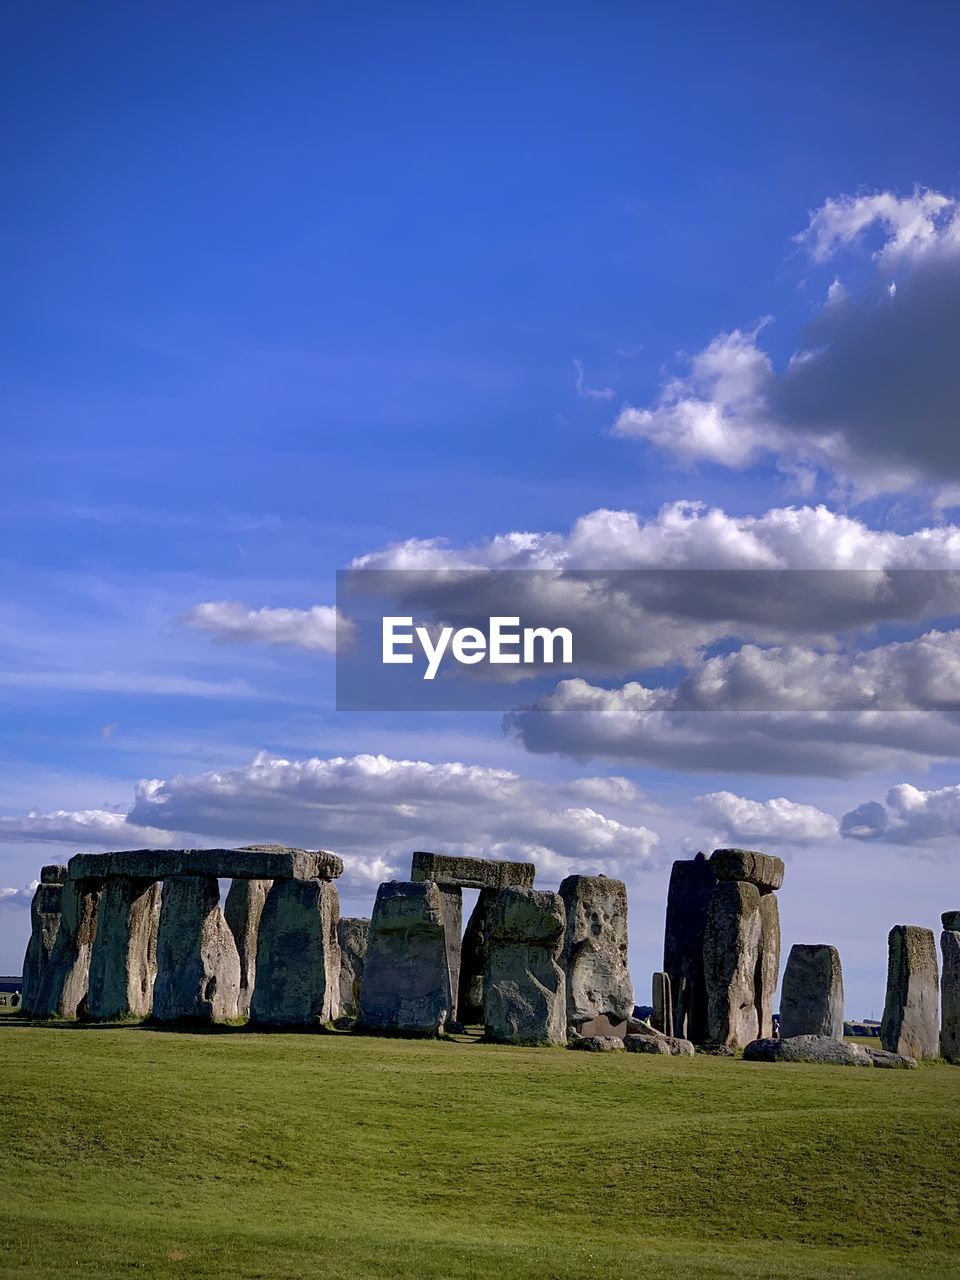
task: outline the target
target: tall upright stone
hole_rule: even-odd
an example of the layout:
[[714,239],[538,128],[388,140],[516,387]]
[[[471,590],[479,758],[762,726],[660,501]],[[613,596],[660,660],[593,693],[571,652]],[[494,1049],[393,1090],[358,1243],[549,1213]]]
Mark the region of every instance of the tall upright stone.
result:
[[342,917],[337,924],[337,937],[341,953],[340,984],[340,1015],[354,1018],[359,1017],[361,989],[369,938],[370,920],[365,918]]
[[757,973],[760,962],[763,925],[760,890],[752,883],[731,880],[718,883],[710,899],[704,939],[704,972],[707,996],[708,1034],[711,1041],[731,1048],[742,1047],[758,1038],[760,1022],[757,1001]]
[[450,1017],[450,979],[447,939],[448,920],[441,891],[433,881],[390,882],[379,886],[372,917],[360,996],[360,1022],[365,1029],[377,1032],[426,1037],[441,1034]]
[[315,880],[276,880],[266,898],[260,923],[256,978],[250,1009],[252,1021],[262,1025],[311,1027],[324,1024],[339,1016],[340,948],[337,939],[337,923],[339,919],[339,896],[334,882]]
[[942,960],[941,979],[941,1018],[940,1055],[949,1062],[960,1063],[960,911],[945,913],[942,918],[944,928],[940,938]]
[[157,942],[161,897],[160,883],[126,877],[115,877],[106,881],[100,900],[96,936],[91,950],[88,999],[88,1014],[92,1019],[106,1020],[128,1017],[145,1017],[150,1014],[157,968]]
[[755,985],[758,1020],[758,1033],[760,1038],[770,1038],[773,1033],[773,1019],[776,991],[778,982],[781,950],[781,937],[778,900],[773,890],[760,890],[761,929],[759,965]]
[[73,1018],[86,1011],[90,958],[97,929],[97,920],[102,882],[93,879],[68,877],[62,889],[60,921],[52,950],[41,977],[39,991],[34,1011],[37,1016]]
[[571,875],[561,882],[559,893],[564,905],[566,920],[561,963],[566,975],[567,1024],[578,1030],[582,1024],[598,1017],[605,1017],[615,1024],[631,1017],[634,1005],[634,991],[627,964],[627,892],[622,881],[598,875]]
[[673,1010],[671,992],[670,977],[666,972],[655,971],[653,975],[652,987],[653,1027],[666,1036],[673,1037]]
[[224,906],[224,916],[234,938],[240,962],[240,987],[238,1001],[238,1016],[245,1017],[250,1015],[252,993],[255,987],[259,929],[265,902],[274,881],[262,879],[234,879],[227,894]]
[[563,898],[555,893],[515,887],[503,890],[499,896],[491,933],[484,997],[485,1032],[488,1039],[506,1043],[565,1044],[567,1039],[567,992],[564,972],[560,965],[567,921]]
[[492,926],[500,889],[481,889],[462,938],[461,962],[458,1001],[458,1018],[463,1024],[472,1025],[483,1023],[484,987]]
[[67,872],[66,866],[52,864],[42,868],[40,882],[35,890],[31,905],[31,932],[23,964],[21,1006],[23,1012],[29,1014],[35,1012],[39,998],[42,978],[54,946],[60,923],[63,886]]
[[843,1039],[844,995],[840,956],[835,947],[824,944],[794,944],[789,955],[783,977],[780,1005],[780,1032],[783,1039],[801,1035],[812,1035]]
[[705,855],[701,851],[694,859],[674,861],[669,884],[665,927],[663,968],[670,978],[673,1013],[674,1035],[702,1044],[708,1039],[706,989],[703,966],[704,935],[710,899],[717,882],[716,877]]
[[896,925],[891,929],[888,939],[888,968],[886,998],[881,1028],[881,1038],[884,1049],[918,1059],[935,1058],[939,1055],[938,970],[934,935],[930,929],[911,925]]
[[157,977],[154,985],[153,1016],[158,1021],[221,1021],[237,1017],[240,982],[240,963],[237,948],[220,906],[219,882],[215,875],[183,875],[165,879],[163,886],[157,948]]

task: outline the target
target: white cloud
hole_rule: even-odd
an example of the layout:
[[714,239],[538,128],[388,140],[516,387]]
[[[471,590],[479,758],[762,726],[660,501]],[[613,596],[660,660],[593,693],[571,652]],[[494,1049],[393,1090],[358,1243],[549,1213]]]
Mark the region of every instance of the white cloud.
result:
[[898,197],[891,191],[827,199],[821,207],[811,213],[807,228],[795,237],[796,242],[806,248],[814,262],[823,263],[835,256],[837,252],[858,242],[871,227],[880,226],[887,237],[875,256],[885,265],[893,265],[905,258],[916,258],[939,247],[955,243],[960,232],[960,221],[956,201],[937,192],[918,188],[911,197]]
[[733,843],[762,842],[773,845],[805,845],[835,839],[839,836],[839,823],[836,818],[811,805],[791,801],[782,797],[759,801],[751,800],[728,791],[717,791],[697,797],[701,822],[716,827],[724,840]]
[[21,889],[0,887],[0,909],[7,907],[30,908],[34,894],[39,882],[35,880]]
[[585,399],[610,400],[615,396],[615,390],[609,387],[591,387],[586,385],[583,364],[578,358],[573,361],[576,372],[576,390],[579,397]]
[[341,629],[349,626],[333,606],[319,605],[307,609],[287,608],[251,608],[241,602],[224,600],[200,603],[182,614],[180,621],[190,628],[209,633],[217,643],[253,643],[298,648],[312,652],[333,653],[336,649],[338,622]]
[[0,816],[0,843],[30,843],[80,845],[106,849],[129,848],[162,848],[180,846],[183,840],[170,831],[128,823],[125,814],[105,810],[92,809],[88,810],[60,810],[44,813],[32,812],[24,817]]
[[842,831],[844,836],[852,839],[910,845],[938,844],[945,841],[954,846],[960,833],[960,786],[947,786],[936,789],[924,790],[909,784],[899,784],[888,792],[884,803],[874,801],[864,803],[842,817]]

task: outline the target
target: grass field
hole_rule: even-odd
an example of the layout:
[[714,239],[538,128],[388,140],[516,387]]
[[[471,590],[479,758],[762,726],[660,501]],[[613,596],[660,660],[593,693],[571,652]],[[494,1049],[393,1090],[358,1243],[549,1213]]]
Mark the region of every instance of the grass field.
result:
[[39,1027],[5,1018],[0,1026],[0,1084],[6,1118],[0,1132],[0,1178],[4,1219],[0,1242],[0,1276],[235,1277],[423,1278],[516,1277],[531,1280],[634,1277],[843,1277],[960,1276],[960,1069],[935,1064],[907,1072],[505,1048],[473,1043],[419,1043],[328,1035],[188,1034],[141,1028]]

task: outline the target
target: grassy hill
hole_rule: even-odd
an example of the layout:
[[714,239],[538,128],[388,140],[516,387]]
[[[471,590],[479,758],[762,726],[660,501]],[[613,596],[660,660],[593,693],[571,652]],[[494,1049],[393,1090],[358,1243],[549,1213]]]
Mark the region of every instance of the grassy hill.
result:
[[703,1057],[694,1060],[495,1047],[473,1042],[423,1043],[324,1035],[166,1032],[141,1028],[36,1027],[7,1018],[0,1025],[0,1085],[6,1115],[0,1134],[4,1224],[0,1239],[0,1275],[24,1277],[302,1277],[449,1280],[481,1276],[552,1280],[580,1277],[879,1277],[960,1276],[960,1069],[931,1064],[913,1072],[760,1064]]

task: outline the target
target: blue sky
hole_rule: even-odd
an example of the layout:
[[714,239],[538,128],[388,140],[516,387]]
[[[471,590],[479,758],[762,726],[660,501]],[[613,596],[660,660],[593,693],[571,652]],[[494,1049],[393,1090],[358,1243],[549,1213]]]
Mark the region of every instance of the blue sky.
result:
[[[102,824],[131,810],[137,781],[182,779],[177,799],[136,802],[142,826],[195,838],[271,835],[303,762],[383,754],[393,765],[340,767],[283,837],[341,848],[356,859],[342,886],[346,905],[367,911],[375,883],[418,841],[457,844],[447,802],[490,849],[535,852],[545,885],[571,867],[605,866],[629,880],[636,987],[643,993],[660,947],[668,862],[713,835],[776,847],[790,863],[782,901],[786,941],[835,941],[845,957],[853,1012],[880,1007],[886,929],[905,911],[932,927],[954,901],[956,753],[946,730],[907,758],[888,743],[857,770],[838,757],[821,776],[703,768],[596,751],[588,760],[504,737],[498,716],[337,715],[322,618],[196,614],[199,605],[236,602],[248,611],[328,609],[337,568],[412,539],[442,539],[449,554],[516,531],[567,539],[578,520],[600,510],[633,513],[669,559],[680,542],[669,503],[701,503],[721,513],[731,544],[767,512],[822,508],[778,555],[832,568],[859,537],[884,562],[916,568],[914,531],[936,530],[934,568],[953,567],[956,458],[935,444],[954,435],[948,372],[919,358],[931,402],[906,374],[884,394],[892,422],[882,440],[849,412],[847,390],[872,382],[854,356],[881,340],[857,318],[896,282],[895,304],[949,339],[936,304],[952,285],[958,107],[951,89],[960,16],[943,5],[812,5],[795,14],[765,6],[491,5],[470,13],[440,6],[277,4],[7,5],[2,18],[3,323],[3,705],[0,872],[0,968],[17,971],[28,927],[22,892],[42,862],[130,840]],[[866,803],[887,806],[883,839],[843,839],[821,816],[766,808],[746,822],[716,792],[762,804],[783,800],[836,820]],[[236,797],[258,752],[290,762],[251,809]],[[836,352],[831,376],[797,387],[786,368],[792,353],[812,346]],[[514,774],[505,830],[485,806],[502,806],[495,779],[430,773],[451,764]],[[724,346],[698,384],[685,360],[739,329],[743,350]],[[705,405],[728,423],[720,444],[682,426]],[[375,789],[397,775],[392,804],[421,806],[408,828]],[[403,761],[424,763],[405,801]],[[901,783],[938,796],[904,806]],[[622,563],[600,537],[598,568]],[[826,206],[885,194],[893,204]],[[722,379],[747,368],[730,402]],[[583,779],[627,779],[591,794]],[[558,743],[577,743],[551,709]],[[919,219],[919,238],[895,239]]]

